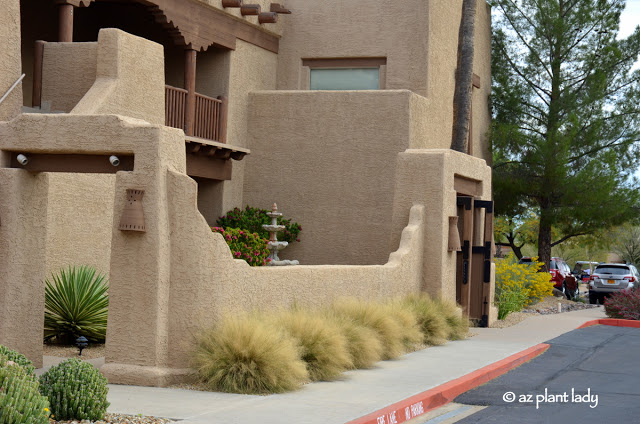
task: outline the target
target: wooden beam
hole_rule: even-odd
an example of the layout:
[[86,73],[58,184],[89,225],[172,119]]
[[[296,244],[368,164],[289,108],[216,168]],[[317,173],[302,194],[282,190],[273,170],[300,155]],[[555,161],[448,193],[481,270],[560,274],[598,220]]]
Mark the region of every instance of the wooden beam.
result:
[[473,223],[474,213],[474,199],[471,197],[458,197],[458,199],[464,199],[463,214],[462,245],[462,269],[460,270],[462,273],[461,298],[461,304],[464,314],[468,317],[470,313],[471,305],[472,257],[473,231],[474,221]]
[[41,40],[35,41],[34,56],[33,85],[32,96],[32,107],[41,107],[42,82],[43,62],[44,48],[45,42]]
[[185,117],[185,123],[184,130],[186,135],[191,136],[194,134],[195,113],[195,107],[196,93],[195,89],[196,67],[196,63],[197,51],[192,49],[186,49],[185,52],[184,81],[184,89],[187,90],[187,95]]
[[481,196],[481,182],[479,181],[463,177],[458,175],[454,175],[454,189],[458,195],[474,196]]
[[276,23],[278,19],[278,14],[274,12],[263,12],[258,15],[258,20],[260,24],[271,23]]
[[221,102],[219,112],[219,122],[218,120],[219,128],[219,143],[227,143],[227,134],[228,112],[228,106],[229,102],[228,97],[224,96],[218,96],[218,98]]
[[58,5],[59,19],[58,30],[58,42],[73,42],[73,25],[74,5],[67,3],[63,3]]
[[186,154],[186,161],[187,175],[194,177],[198,177],[216,180],[230,180],[232,172],[232,162],[228,160],[223,160],[209,157],[190,154]]
[[[119,166],[112,166],[109,160],[111,155],[71,154],[53,154],[20,152],[11,152],[11,158],[10,167],[15,168],[24,169],[31,172],[62,172],[85,173],[108,173],[112,174],[121,171],[133,171],[134,167],[134,156],[130,154],[126,154],[114,153],[120,160]],[[23,153],[27,157],[28,161],[27,165],[22,165],[18,162],[17,157],[19,153]]]
[[260,12],[261,8],[259,4],[243,4],[240,9],[242,17],[243,16],[256,16],[260,14]]
[[235,49],[237,38],[277,54],[279,47],[279,36],[265,31],[248,22],[234,17],[201,1],[195,0],[134,0],[140,3],[150,6],[156,6],[161,10],[167,21],[179,30],[185,44],[196,50],[206,50],[209,46],[214,45],[231,49]]

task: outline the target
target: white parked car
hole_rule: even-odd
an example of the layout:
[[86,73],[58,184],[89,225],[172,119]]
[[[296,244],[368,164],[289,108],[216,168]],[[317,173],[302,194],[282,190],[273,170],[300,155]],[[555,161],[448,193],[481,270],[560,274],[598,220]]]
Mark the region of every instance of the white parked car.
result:
[[591,304],[596,304],[599,300],[602,304],[605,298],[611,294],[631,289],[640,284],[639,280],[640,275],[634,265],[614,263],[606,263],[597,265],[590,278],[589,283],[589,300]]

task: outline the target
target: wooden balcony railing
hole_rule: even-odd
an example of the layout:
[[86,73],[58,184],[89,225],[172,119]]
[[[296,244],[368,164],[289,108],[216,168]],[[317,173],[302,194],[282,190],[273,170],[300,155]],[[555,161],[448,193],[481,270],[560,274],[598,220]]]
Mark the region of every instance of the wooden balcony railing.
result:
[[184,129],[186,135],[226,143],[227,113],[227,98],[219,95],[218,99],[195,93],[195,111],[193,117],[193,122],[189,126],[188,101],[188,91],[184,89],[174,87],[166,85],[165,94],[165,122],[167,126]]

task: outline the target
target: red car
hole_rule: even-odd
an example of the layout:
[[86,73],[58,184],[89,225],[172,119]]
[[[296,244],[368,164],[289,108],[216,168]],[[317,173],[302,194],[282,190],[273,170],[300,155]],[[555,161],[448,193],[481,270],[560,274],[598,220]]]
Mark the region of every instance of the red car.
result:
[[[554,287],[562,292],[568,299],[572,300],[578,297],[579,291],[578,286],[578,282],[574,275],[571,272],[571,268],[562,258],[554,257],[550,261],[550,267],[549,271],[551,275],[551,280],[554,284]],[[531,257],[522,257],[518,263],[526,263],[532,261]]]

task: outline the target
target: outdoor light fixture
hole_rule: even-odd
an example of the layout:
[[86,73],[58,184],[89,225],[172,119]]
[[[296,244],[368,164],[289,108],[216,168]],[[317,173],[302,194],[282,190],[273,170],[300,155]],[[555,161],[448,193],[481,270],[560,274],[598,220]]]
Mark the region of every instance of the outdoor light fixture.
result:
[[450,216],[449,219],[448,245],[448,252],[457,251],[462,251],[461,247],[459,231],[457,226],[458,222],[458,216]]
[[27,157],[23,154],[18,154],[16,158],[19,163],[24,166],[27,165],[28,161],[29,161]]
[[144,190],[127,189],[127,199],[120,219],[119,229],[125,231],[132,231],[145,232],[146,230],[143,207],[142,204],[142,199],[144,195]]
[[117,156],[113,155],[112,154],[109,158],[110,163],[115,167],[119,166],[120,164],[120,160]]
[[81,356],[82,352],[82,350],[88,346],[88,339],[83,336],[81,336],[76,339],[76,345],[79,349],[79,356]]

